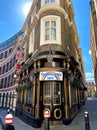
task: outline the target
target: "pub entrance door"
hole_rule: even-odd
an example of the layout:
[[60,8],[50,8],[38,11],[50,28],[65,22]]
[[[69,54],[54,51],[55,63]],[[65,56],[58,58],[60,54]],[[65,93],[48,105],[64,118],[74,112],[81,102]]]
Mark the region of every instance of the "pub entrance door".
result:
[[61,102],[62,96],[61,92],[62,94],[61,86],[61,82],[52,81],[50,82],[43,82],[43,102],[44,110],[47,109],[50,111],[50,117],[51,115],[50,119],[54,121],[55,120],[61,120],[62,116],[62,107]]

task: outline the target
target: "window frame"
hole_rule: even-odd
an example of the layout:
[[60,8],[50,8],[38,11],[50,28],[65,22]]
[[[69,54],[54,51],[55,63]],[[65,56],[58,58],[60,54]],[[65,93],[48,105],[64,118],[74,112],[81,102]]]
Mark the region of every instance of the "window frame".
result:
[[[45,41],[52,40],[50,41],[55,40],[56,40],[56,29],[57,29],[56,25],[56,21],[52,20],[50,20],[46,22],[45,23]],[[55,33],[53,35],[53,31],[51,30],[55,29]],[[52,22],[55,22],[55,25],[52,25]],[[49,23],[48,26],[46,23]],[[54,35],[54,40],[53,38]]]
[[27,93],[26,102],[28,104],[32,104],[32,93],[33,89],[31,87],[28,91],[27,89]]
[[52,3],[56,3],[56,0],[51,1],[53,0],[44,0],[45,4]]
[[60,5],[60,0],[55,0],[55,2],[53,2],[50,0],[48,0],[49,2],[46,3],[46,0],[41,0],[41,7],[46,6],[52,4],[53,4],[57,5],[55,4]]
[[[40,35],[40,47],[41,45],[50,44],[56,44],[61,45],[61,20],[60,16],[50,15],[48,16],[44,16],[46,17],[41,18],[41,22]],[[56,21],[56,40],[50,40],[52,39],[48,40],[45,40],[45,32],[46,28],[45,27],[45,23],[48,21]],[[51,37],[51,34],[50,35]]]
[[34,28],[30,34],[29,47],[29,54],[34,52],[34,42],[35,38],[34,40],[35,33],[34,35],[35,32],[35,29]]

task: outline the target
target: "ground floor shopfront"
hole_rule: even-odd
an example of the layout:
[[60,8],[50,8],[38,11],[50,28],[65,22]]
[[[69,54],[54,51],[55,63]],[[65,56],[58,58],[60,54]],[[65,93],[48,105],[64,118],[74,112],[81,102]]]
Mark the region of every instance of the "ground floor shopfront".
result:
[[17,96],[17,92],[15,91],[15,87],[11,87],[13,88],[9,88],[9,91],[4,90],[0,90],[2,91],[0,94],[0,107],[2,108],[6,108],[11,110],[11,112],[12,110],[14,114],[16,107]]
[[20,80],[19,85],[17,88],[18,95],[16,111],[16,115],[26,122],[35,127],[41,127],[42,122],[44,118],[44,111],[47,110],[50,112],[50,116],[49,120],[50,120],[52,124],[58,123],[62,123],[66,124],[70,123],[73,118],[79,110],[84,103],[85,96],[84,95],[84,89],[83,84],[81,80],[82,79],[81,75],[79,71],[75,66],[75,64],[74,59],[70,58],[65,60],[64,56],[61,54],[54,57],[52,62],[47,62],[46,58],[45,56],[41,56],[31,64],[24,69],[23,70],[20,75]]

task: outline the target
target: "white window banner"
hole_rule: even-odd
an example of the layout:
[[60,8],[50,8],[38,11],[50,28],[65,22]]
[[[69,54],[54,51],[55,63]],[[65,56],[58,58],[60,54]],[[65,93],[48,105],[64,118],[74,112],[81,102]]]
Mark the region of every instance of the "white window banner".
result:
[[54,80],[61,81],[63,80],[63,73],[62,72],[52,71],[48,71],[44,72],[40,72],[40,81],[50,80]]

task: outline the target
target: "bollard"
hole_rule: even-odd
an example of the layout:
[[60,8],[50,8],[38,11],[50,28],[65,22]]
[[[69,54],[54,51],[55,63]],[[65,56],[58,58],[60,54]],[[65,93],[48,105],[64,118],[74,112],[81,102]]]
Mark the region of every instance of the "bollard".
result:
[[6,127],[5,125],[4,130],[15,130],[15,127],[12,125],[13,121],[14,118],[13,118],[12,114],[8,113],[5,117],[5,119],[4,117],[5,121]]
[[12,113],[11,115],[10,113],[6,115],[4,119],[5,119],[5,124],[7,125],[12,124],[14,117],[13,119]]
[[5,129],[3,130],[15,130],[15,127],[12,125],[6,125]]
[[89,115],[87,111],[85,113],[84,111],[85,123],[85,130],[90,130],[89,117]]
[[44,130],[49,130],[49,119],[47,118],[45,118],[44,123]]
[[44,113],[44,130],[50,130],[49,127],[49,123],[50,111],[49,110],[45,110]]

